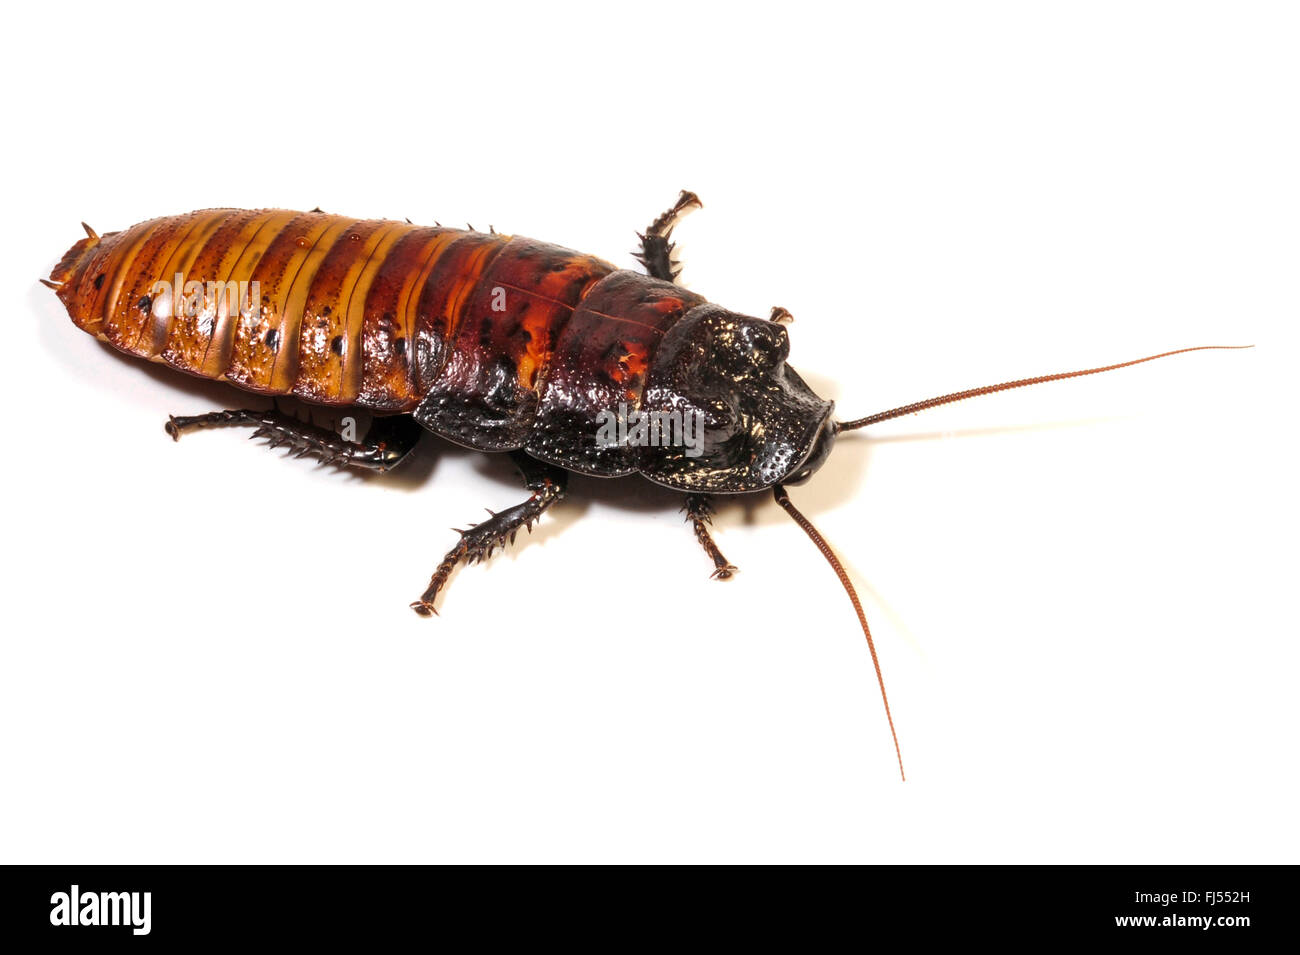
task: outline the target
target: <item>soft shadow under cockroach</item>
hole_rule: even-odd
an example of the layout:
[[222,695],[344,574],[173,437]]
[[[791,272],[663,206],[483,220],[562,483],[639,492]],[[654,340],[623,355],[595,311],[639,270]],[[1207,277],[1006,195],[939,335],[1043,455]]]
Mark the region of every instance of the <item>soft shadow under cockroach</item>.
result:
[[601,259],[522,237],[308,212],[216,209],[156,219],[101,237],[91,229],[63,257],[48,280],[77,326],[125,352],[262,395],[293,395],[311,404],[368,410],[377,417],[363,441],[350,440],[275,410],[232,409],[170,418],[165,427],[174,440],[190,430],[224,425],[252,425],[254,437],[335,463],[385,472],[406,458],[425,429],[473,450],[509,453],[523,475],[529,498],[463,530],[412,609],[428,616],[457,565],[484,560],[563,497],[569,472],[604,477],[636,475],[685,494],[687,518],[721,580],[735,572],[711,537],[711,495],[774,491],[778,502],[813,540],[839,576],[866,635],[893,734],[881,668],[860,601],[829,545],[790,501],[783,486],[805,482],[825,462],[839,433],[977,395],[1119,368],[1195,349],[1189,348],[1101,368],[1037,377],[954,393],[837,425],[831,402],[819,398],[788,365],[787,310],[775,307],[767,320],[732,313],[679,286],[671,236],[678,219],[701,203],[685,191],[674,205],[646,228],[637,257],[649,274],[617,269]]

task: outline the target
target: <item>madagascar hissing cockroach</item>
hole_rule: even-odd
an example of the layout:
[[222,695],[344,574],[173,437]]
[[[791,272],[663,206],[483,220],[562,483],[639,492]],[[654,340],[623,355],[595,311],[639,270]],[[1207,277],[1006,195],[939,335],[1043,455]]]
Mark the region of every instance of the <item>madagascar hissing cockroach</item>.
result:
[[263,395],[293,395],[315,405],[366,409],[377,416],[364,441],[353,441],[277,410],[238,409],[169,418],[165,429],[175,439],[192,429],[231,424],[253,425],[256,436],[329,461],[383,472],[405,459],[424,429],[470,449],[511,454],[531,496],[463,531],[412,608],[427,617],[457,564],[484,560],[563,497],[568,472],[605,477],[636,475],[684,493],[687,519],[721,580],[735,571],[710,536],[711,495],[770,491],[832,565],[851,601],[868,643],[902,773],[902,760],[871,632],[849,577],[824,539],[791,502],[784,486],[805,482],[825,461],[838,434],[940,405],[1028,385],[1103,372],[1202,348],[1185,348],[1102,367],[1022,379],[960,391],[849,421],[832,419],[833,403],[818,397],[786,363],[789,350],[784,308],[764,320],[728,311],[679,286],[671,236],[679,217],[701,204],[693,193],[686,192],[644,231],[637,256],[648,274],[618,269],[601,259],[522,237],[311,212],[217,209],[151,220],[101,237],[91,230],[65,254],[48,279],[77,326],[123,351]]

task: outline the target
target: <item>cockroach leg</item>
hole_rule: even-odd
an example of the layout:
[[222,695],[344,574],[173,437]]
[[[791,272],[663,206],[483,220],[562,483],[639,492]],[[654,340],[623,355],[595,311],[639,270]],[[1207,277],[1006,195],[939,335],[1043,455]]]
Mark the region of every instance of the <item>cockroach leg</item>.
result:
[[455,529],[461,537],[439,564],[421,598],[409,606],[422,616],[436,615],[435,601],[459,563],[474,563],[486,560],[497,550],[513,542],[520,527],[529,530],[545,510],[562,498],[566,488],[567,472],[534,459],[522,452],[511,452],[511,456],[523,476],[526,488],[533,492],[529,499],[500,512],[492,513],[488,520],[463,530]]
[[739,570],[727,560],[713,540],[709,529],[714,511],[711,498],[704,494],[688,494],[684,508],[687,514],[687,519],[692,525],[696,538],[715,565],[715,570],[711,575],[711,579],[728,580]]
[[325,464],[338,464],[382,472],[392,469],[412,451],[424,429],[409,415],[375,418],[363,442],[347,441],[334,432],[299,420],[278,410],[262,411],[240,409],[219,411],[195,416],[170,416],[165,428],[175,441],[188,431],[231,425],[252,425],[256,428],[251,438],[268,438],[270,448],[287,446],[297,452],[297,457],[315,453]]
[[675,204],[651,223],[644,234],[638,233],[641,243],[641,251],[633,255],[644,266],[651,277],[674,283],[682,270],[672,255],[675,246],[670,240],[674,228],[680,219],[690,210],[702,207],[702,203],[694,193],[683,190]]

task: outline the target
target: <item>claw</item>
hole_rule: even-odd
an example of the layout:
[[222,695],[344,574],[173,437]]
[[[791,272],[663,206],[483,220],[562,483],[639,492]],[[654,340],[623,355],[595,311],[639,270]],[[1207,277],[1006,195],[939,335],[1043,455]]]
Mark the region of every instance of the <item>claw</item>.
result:
[[417,614],[423,617],[427,617],[435,615],[439,615],[438,612],[431,602],[419,601],[415,601],[409,605]]

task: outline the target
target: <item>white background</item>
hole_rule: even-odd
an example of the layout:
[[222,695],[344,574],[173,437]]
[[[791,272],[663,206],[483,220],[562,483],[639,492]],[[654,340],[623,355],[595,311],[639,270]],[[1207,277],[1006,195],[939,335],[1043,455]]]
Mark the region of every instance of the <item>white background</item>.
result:
[[[5,562],[0,676],[0,862],[432,861],[1296,862],[1295,379],[1300,199],[1296,14],[1285,4],[684,5],[384,5],[302,7],[141,5],[29,6],[8,11],[4,249]],[[573,480],[569,499],[506,556],[456,575],[437,620],[408,611],[458,526],[523,498],[508,462],[426,441],[409,470],[371,480],[263,450],[235,430],[167,440],[164,417],[245,403],[236,392],[123,358],[76,329],[38,279],[90,223],[101,231],[204,206],[271,206],[474,225],[542,238],[630,266],[634,234],[687,187],[706,202],[678,231],[690,287],[742,313],[792,310],[792,363],[849,418],[959,388],[1203,344],[1256,344],[1254,351],[1207,352],[971,402],[847,436],[811,484],[791,491],[850,566],[872,620],[910,778],[901,785],[864,641],[830,568],[766,494],[722,508],[715,534],[740,576],[717,584],[669,494],[640,481]]]

